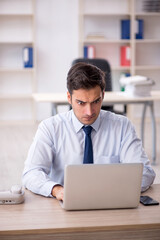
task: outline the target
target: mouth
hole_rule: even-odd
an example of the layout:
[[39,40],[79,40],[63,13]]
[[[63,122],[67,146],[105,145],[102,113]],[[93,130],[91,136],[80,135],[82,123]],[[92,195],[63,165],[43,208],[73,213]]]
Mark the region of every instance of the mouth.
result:
[[86,116],[82,118],[88,121],[92,120],[95,116],[95,114],[91,116]]

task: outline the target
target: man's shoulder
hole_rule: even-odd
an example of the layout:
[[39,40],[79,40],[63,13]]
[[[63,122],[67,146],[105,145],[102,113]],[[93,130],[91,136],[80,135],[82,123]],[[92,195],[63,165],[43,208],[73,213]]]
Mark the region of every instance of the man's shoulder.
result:
[[115,121],[128,121],[128,118],[125,116],[108,111],[102,110],[101,111],[100,113],[101,119]]
[[64,123],[70,122],[71,120],[71,115],[72,117],[71,111],[67,111],[69,112],[65,112],[57,114],[42,121],[40,125],[51,126],[55,126],[60,125]]

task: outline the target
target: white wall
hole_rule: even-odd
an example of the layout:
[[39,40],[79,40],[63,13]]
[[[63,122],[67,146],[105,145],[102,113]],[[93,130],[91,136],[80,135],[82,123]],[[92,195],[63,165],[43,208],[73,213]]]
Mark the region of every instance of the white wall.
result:
[[[69,69],[71,65],[72,60],[78,57],[78,0],[38,0],[36,2],[36,34],[37,68],[37,92],[66,92],[66,76]],[[49,104],[45,103],[38,104],[38,119],[40,120],[44,118],[49,117],[51,108]]]

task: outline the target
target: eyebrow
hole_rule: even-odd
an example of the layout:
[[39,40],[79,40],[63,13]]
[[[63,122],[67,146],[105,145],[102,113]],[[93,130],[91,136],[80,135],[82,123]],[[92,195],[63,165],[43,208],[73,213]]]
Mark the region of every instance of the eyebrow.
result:
[[[100,100],[102,97],[100,97],[96,99],[92,102],[90,103],[93,103]],[[81,100],[77,99],[76,99],[77,102],[85,103],[87,103]]]

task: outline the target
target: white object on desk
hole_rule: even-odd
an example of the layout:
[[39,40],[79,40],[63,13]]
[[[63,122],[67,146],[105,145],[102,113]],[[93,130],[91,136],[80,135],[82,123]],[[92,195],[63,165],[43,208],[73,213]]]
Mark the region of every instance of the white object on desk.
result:
[[145,76],[136,75],[134,76],[122,76],[120,79],[120,83],[124,85],[132,84],[136,85],[140,84],[139,85],[143,84],[147,85],[149,84],[153,84],[154,82],[153,80]]
[[4,205],[8,204],[6,205],[11,204],[19,204],[23,202],[24,202],[24,191],[23,191],[21,186],[17,185],[15,185],[11,187],[10,191],[4,191],[0,192],[0,204],[6,204]]
[[137,96],[146,97],[151,95],[151,93],[152,85],[147,84],[141,85],[137,84],[139,85],[130,84],[128,85],[126,85],[125,89],[125,93],[130,96]]
[[125,92],[130,96],[142,96],[140,97],[150,96],[151,94],[152,86],[156,83],[151,79],[149,78],[144,76],[140,76],[136,75],[137,76],[130,76],[124,77],[124,76],[120,78],[120,84],[123,86],[125,86]]

